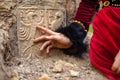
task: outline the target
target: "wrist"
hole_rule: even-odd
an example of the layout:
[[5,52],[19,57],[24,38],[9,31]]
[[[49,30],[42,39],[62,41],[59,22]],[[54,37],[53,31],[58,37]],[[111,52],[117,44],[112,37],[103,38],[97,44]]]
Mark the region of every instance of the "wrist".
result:
[[[72,55],[77,56],[75,57],[80,57],[82,54],[83,53],[87,51],[87,45],[83,43],[83,41],[87,33],[86,33],[81,24],[80,24],[76,22],[72,22],[69,26],[63,27],[61,27],[55,31],[63,34],[68,38],[69,38],[70,42],[69,40],[69,44],[67,40],[67,44],[65,46],[67,45],[68,48],[61,49],[63,50],[65,54]],[[65,41],[64,39],[63,41]]]

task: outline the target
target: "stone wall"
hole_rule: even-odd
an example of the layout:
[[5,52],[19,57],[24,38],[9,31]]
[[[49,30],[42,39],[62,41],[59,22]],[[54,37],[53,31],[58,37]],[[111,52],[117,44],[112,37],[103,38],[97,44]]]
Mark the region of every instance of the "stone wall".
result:
[[[0,29],[5,31],[7,34],[9,38],[8,42],[9,41],[10,43],[6,45],[9,46],[9,49],[7,49],[7,53],[8,52],[13,56],[19,55],[20,56],[28,56],[28,52],[29,54],[36,53],[36,55],[39,51],[38,45],[39,46],[42,44],[37,45],[33,43],[32,39],[33,40],[36,36],[37,37],[41,35],[41,33],[37,31],[35,27],[39,25],[42,26],[49,28],[53,30],[60,26],[64,26],[67,25],[74,14],[76,7],[76,2],[73,0],[37,0],[1,0],[0,3]],[[32,56],[34,56],[34,55],[30,55]]]
[[[42,26],[49,28],[53,30],[61,26],[65,26],[69,23],[68,21],[72,18],[71,15],[73,16],[75,14],[73,14],[76,8],[75,5],[76,2],[74,0],[70,0],[70,2],[68,6],[68,3],[69,1],[65,0],[0,0],[0,64],[2,65],[1,68],[2,75],[0,73],[1,80],[3,75],[8,75],[7,76],[9,77],[10,76],[6,73],[7,71],[4,65],[5,62],[7,65],[11,65],[13,62],[16,58],[16,57],[20,58],[23,57],[28,59],[31,58],[38,58],[40,53],[39,48],[41,44],[34,44],[32,40],[36,37],[42,35],[41,32],[37,31],[35,27],[39,25]],[[69,13],[72,12],[71,14]]]
[[[36,26],[43,26],[48,28],[54,30],[58,27],[61,26],[65,26],[66,22],[66,14],[65,3],[64,5],[65,1],[65,0],[58,1],[56,2],[48,0],[41,1],[40,0],[38,5],[37,1],[33,2],[30,1],[30,3],[28,0],[24,2],[26,4],[18,6],[17,10],[18,14],[17,13],[18,17],[17,24],[18,38],[19,54],[21,54],[21,57],[28,57],[26,58],[34,57],[32,58],[37,57],[39,57],[40,52],[39,49],[41,44],[35,44],[33,43],[33,39],[43,34],[40,33],[42,32],[40,32],[36,30]],[[48,6],[45,6],[46,5]]]

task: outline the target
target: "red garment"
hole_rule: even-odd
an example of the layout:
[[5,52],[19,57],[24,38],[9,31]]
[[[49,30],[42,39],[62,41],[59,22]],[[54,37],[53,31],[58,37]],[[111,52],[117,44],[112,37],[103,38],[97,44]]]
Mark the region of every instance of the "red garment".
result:
[[93,22],[93,28],[94,30],[93,35],[91,39],[90,46],[90,58],[91,62],[93,65],[94,66],[102,72],[105,76],[111,80],[120,80],[120,75],[118,75],[111,70],[112,65],[114,61],[114,59],[116,55],[120,49],[120,8],[118,7],[106,7],[104,8],[96,14],[96,15]]
[[[113,7],[109,6],[104,8],[96,14],[96,15],[93,22],[93,28],[94,30],[92,38],[90,42],[90,58],[92,65],[102,72],[105,76],[111,80],[120,80],[120,75],[118,75],[111,70],[111,67],[114,61],[114,59],[116,55],[120,49],[120,7]],[[76,15],[74,19],[78,20],[84,23],[85,26],[88,26],[90,24],[93,14],[94,16],[95,11],[95,7],[98,2],[97,0],[82,0],[78,9]]]
[[90,23],[91,23],[93,15],[95,14],[96,7],[98,3],[98,0],[82,0],[80,4],[79,3],[79,7],[74,18],[76,20],[80,21],[88,28]]

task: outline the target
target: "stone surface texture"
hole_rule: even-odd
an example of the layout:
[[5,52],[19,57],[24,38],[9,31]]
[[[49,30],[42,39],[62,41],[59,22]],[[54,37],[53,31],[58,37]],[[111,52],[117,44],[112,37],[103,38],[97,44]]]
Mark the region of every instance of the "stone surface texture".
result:
[[[79,3],[79,0],[0,0],[0,80],[98,80],[96,79],[103,80],[108,80],[102,76],[102,75],[91,66],[89,60],[87,52],[82,58],[77,58],[73,57],[63,54],[63,52],[57,49],[52,50],[49,56],[44,55],[45,52],[41,53],[40,53],[39,49],[42,44],[43,43],[39,43],[37,44],[33,43],[33,39],[39,36],[43,35],[40,31],[36,30],[36,26],[42,26],[50,29],[54,31],[55,29],[59,27],[63,27],[69,24],[71,19],[72,19],[77,8]],[[90,34],[86,37],[85,42],[89,44]]]

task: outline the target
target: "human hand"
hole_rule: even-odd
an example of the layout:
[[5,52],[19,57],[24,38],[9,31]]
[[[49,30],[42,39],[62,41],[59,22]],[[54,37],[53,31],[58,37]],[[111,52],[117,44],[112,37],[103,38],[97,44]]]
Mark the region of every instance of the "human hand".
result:
[[115,60],[112,66],[112,70],[118,74],[120,74],[120,51],[119,51],[115,58]]
[[39,26],[35,27],[42,32],[46,33],[44,34],[46,35],[43,35],[35,39],[34,40],[35,44],[37,42],[45,41],[45,44],[44,42],[40,49],[42,51],[46,49],[46,53],[48,54],[52,48],[62,48],[60,49],[64,48],[68,48],[72,46],[72,43],[69,38],[68,38],[62,34],[60,33],[55,32],[49,29]]

